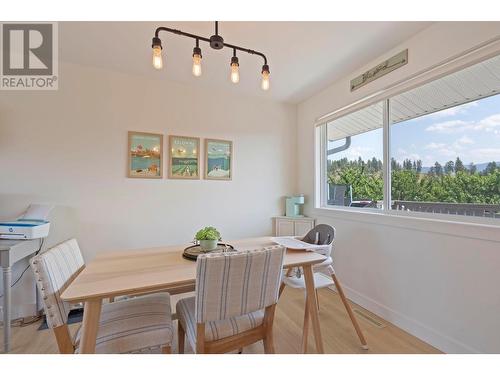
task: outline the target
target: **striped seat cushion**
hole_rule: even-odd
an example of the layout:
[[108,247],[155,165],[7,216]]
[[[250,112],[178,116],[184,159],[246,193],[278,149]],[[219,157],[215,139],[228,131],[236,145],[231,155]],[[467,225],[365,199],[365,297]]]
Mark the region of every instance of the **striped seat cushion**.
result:
[[[228,319],[215,321],[206,322],[205,327],[205,341],[212,341],[235,335],[246,331],[256,327],[262,324],[264,316],[264,310],[259,310],[240,316],[232,317]],[[195,297],[192,297],[179,300],[176,306],[176,311],[179,319],[185,328],[188,340],[192,348],[196,348],[196,331],[195,306]]]
[[[171,315],[170,297],[168,293],[159,293],[157,294],[144,296],[111,303],[103,305],[96,342],[96,354],[118,353],[160,352],[161,346],[171,346],[173,331]],[[81,336],[80,329],[76,335],[75,343],[77,354]]]

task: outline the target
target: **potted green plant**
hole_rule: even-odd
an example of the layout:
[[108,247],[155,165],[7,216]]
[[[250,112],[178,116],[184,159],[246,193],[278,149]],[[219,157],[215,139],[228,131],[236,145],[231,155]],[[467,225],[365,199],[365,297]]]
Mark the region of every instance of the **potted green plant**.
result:
[[215,228],[210,226],[202,229],[197,232],[195,236],[195,240],[199,241],[200,246],[203,251],[210,251],[216,249],[218,242],[221,238],[219,231]]

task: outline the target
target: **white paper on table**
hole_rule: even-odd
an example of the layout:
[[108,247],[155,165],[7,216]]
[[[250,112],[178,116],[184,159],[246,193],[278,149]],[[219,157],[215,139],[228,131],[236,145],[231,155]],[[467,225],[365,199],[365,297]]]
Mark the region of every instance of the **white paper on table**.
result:
[[321,249],[325,248],[325,245],[319,245],[311,244],[289,236],[285,236],[281,237],[272,237],[271,240],[276,243],[287,248],[292,249],[302,250],[309,251],[314,251],[317,249]]
[[52,205],[38,204],[31,204],[28,208],[24,215],[22,215],[20,219],[27,220],[47,220],[50,212],[51,211],[53,207]]

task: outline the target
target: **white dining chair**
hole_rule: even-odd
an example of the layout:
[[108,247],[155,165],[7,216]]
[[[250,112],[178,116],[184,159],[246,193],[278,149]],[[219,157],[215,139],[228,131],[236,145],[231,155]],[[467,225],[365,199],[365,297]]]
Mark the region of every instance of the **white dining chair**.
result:
[[[95,352],[100,354],[109,353],[152,353],[156,352],[171,353],[173,330],[171,316],[170,296],[167,292],[133,298],[111,303],[103,304],[99,324]],[[60,295],[84,267],[84,261],[76,239],[71,239],[56,246],[30,259],[30,265],[35,275],[36,283],[43,301],[43,305],[48,327],[54,332],[60,353],[79,353],[80,328],[72,338],[68,328],[69,303],[62,301]]]
[[[338,293],[359,338],[363,349],[368,349],[368,345],[350,305],[344,293],[333,266],[332,252],[335,235],[335,229],[329,225],[323,224],[319,224],[307,233],[304,237],[300,239],[304,242],[316,245],[314,251],[323,255],[328,258],[323,262],[312,267],[316,292],[321,288],[335,286]],[[300,268],[285,270],[282,285],[280,289],[280,296],[283,291],[284,287],[287,286],[297,289],[305,289],[305,281],[302,272]],[[306,305],[304,317],[303,338],[303,349],[307,348],[307,339],[309,323],[309,312]],[[317,293],[317,308],[320,309],[319,297]]]
[[265,354],[275,353],[272,330],[275,309],[278,298],[285,248],[281,246],[274,246],[251,251],[202,255],[197,258],[195,297],[182,299],[175,305],[179,320],[178,331],[178,341],[179,353],[184,353],[185,336],[195,353],[223,353],[232,351],[263,340]]

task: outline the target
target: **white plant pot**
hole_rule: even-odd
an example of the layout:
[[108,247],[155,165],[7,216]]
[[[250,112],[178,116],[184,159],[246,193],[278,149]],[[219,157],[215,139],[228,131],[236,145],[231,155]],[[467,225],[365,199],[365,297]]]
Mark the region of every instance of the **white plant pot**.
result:
[[218,240],[199,240],[199,242],[200,246],[203,251],[211,251],[216,249],[217,248]]

